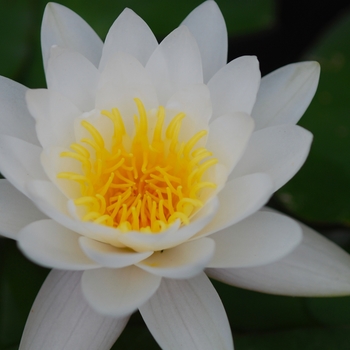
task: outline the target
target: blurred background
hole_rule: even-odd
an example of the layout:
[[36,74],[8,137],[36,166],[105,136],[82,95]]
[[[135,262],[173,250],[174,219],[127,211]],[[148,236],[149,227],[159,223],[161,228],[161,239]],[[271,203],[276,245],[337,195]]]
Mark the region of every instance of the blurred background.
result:
[[[263,75],[292,62],[307,60],[317,60],[321,65],[321,79],[315,98],[299,124],[314,133],[314,142],[308,159],[301,171],[271,199],[269,205],[307,224],[350,251],[350,2],[338,0],[313,1],[309,0],[216,0],[226,20],[229,36],[229,60],[242,55],[257,55]],[[235,350],[350,350],[350,297],[328,298],[296,298],[275,296],[243,290],[214,282],[226,309],[234,336]],[[41,20],[46,0],[0,0],[0,74],[17,81],[31,88],[45,87],[40,48],[40,30]],[[13,241],[1,237],[0,242],[0,350],[16,350],[32,303],[48,271],[29,262],[17,249]],[[200,4],[203,0],[93,0],[88,2],[83,0],[65,0],[59,2],[69,7],[85,19],[103,39],[114,20],[125,7],[130,7],[147,22],[160,41],[183,20],[190,11]],[[143,323],[141,316],[136,312],[113,349],[160,349]]]

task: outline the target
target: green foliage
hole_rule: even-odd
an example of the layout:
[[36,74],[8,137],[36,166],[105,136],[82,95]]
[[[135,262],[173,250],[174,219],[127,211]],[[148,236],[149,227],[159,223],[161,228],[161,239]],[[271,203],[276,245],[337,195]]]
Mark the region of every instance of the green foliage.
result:
[[317,93],[309,108],[301,120],[299,124],[312,132],[314,136],[314,140],[310,154],[307,161],[299,173],[285,186],[278,192],[278,197],[291,213],[305,220],[316,221],[322,223],[335,223],[350,224],[350,188],[349,184],[350,174],[350,102],[349,98],[350,84],[350,48],[349,44],[350,30],[350,12],[320,39],[313,49],[306,55],[306,59],[317,60],[321,65],[321,77]]

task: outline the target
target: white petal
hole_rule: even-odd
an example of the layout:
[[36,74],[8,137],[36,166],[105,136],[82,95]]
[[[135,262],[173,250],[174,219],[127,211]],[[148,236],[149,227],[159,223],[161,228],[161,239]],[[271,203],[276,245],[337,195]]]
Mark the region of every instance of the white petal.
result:
[[11,183],[14,186],[20,191],[25,194],[27,193],[25,186],[26,182],[35,179],[44,180],[48,179],[42,168],[40,162],[40,154],[42,150],[40,147],[22,140],[10,136],[2,135],[0,137],[0,168],[1,172]]
[[253,109],[252,115],[256,122],[256,130],[264,128],[269,126],[283,124],[296,124],[303,114],[309,105],[315,93],[318,83],[320,72],[320,65],[316,62],[302,62],[285,66],[278,69],[262,78],[260,87],[257,95],[257,99]]
[[37,89],[35,90],[28,90],[26,96],[27,105],[32,115],[36,121],[36,130],[40,143],[44,149],[55,146],[68,147],[71,143],[75,142],[74,133],[74,119],[81,115],[82,112],[70,101],[66,97],[55,91],[44,89]]
[[175,221],[170,228],[162,232],[155,234],[136,231],[132,231],[125,233],[120,233],[117,237],[121,243],[139,252],[148,251],[158,251],[174,247],[188,240],[198,232],[210,222],[218,209],[217,199],[215,198],[209,202],[192,218],[190,223],[179,228],[179,220]]
[[42,220],[31,223],[20,231],[18,237],[18,245],[25,255],[39,264],[48,267],[67,270],[83,270],[100,266],[88,258],[81,249],[78,241],[80,236],[76,233],[64,227],[52,220]]
[[178,90],[184,87],[203,82],[201,59],[199,50],[196,42],[194,38],[190,33],[187,27],[181,26],[173,31],[164,39],[151,56],[146,66],[146,68],[150,73],[158,95],[160,104],[166,104],[167,100]]
[[161,280],[158,276],[152,275],[134,266],[117,269],[109,269],[105,268],[85,271],[82,278],[82,287],[83,293],[90,305],[99,313],[115,317],[121,317],[129,314],[135,311],[138,307],[146,302],[155,292],[158,288]]
[[119,318],[112,318],[103,316],[95,312],[87,303],[82,295],[80,282],[81,276],[81,272],[59,271],[53,270],[48,276],[37,296],[30,313],[25,327],[20,346],[20,350],[29,350],[48,349],[52,350],[73,349],[96,350],[109,350],[125,327],[129,317]]
[[228,227],[244,219],[258,210],[268,201],[273,192],[273,186],[270,178],[268,175],[261,173],[256,173],[235,179],[227,183],[222,191],[218,194],[219,202],[219,209],[216,215],[210,223],[201,231],[193,238],[203,237]]
[[211,77],[226,64],[227,60],[228,40],[226,27],[224,19],[218,6],[215,1],[205,1],[190,13],[183,22],[182,24],[187,26],[195,38],[199,47],[201,53],[204,78],[204,82],[208,82]]
[[180,137],[186,142],[197,132],[200,130],[207,129],[209,120],[212,114],[212,110],[209,90],[207,86],[203,84],[197,84],[182,88],[170,97],[165,107],[168,114],[170,110],[175,114],[183,112],[187,115],[182,122]]
[[310,149],[312,138],[312,134],[308,131],[298,126],[290,125],[280,125],[263,129],[253,133],[247,148],[240,161],[231,173],[230,178],[234,178],[256,172],[261,172],[269,174],[274,183],[274,192],[291,179],[301,167],[306,159]]
[[145,304],[140,307],[141,314],[150,331],[162,349],[170,350],[187,349],[196,350],[211,350],[215,349],[226,350],[233,349],[232,337],[230,328],[224,308],[218,295],[208,278],[203,273],[196,277],[188,280],[179,280],[163,279],[160,287],[153,297]]
[[69,152],[70,149],[63,148],[59,147],[55,147],[46,150],[42,153],[40,158],[42,167],[47,175],[47,176],[67,198],[71,199],[75,199],[81,196],[81,187],[77,182],[66,179],[62,179],[57,177],[58,174],[62,172],[70,172],[82,175],[82,163],[76,159],[69,157],[63,157],[60,155],[64,152]]
[[244,112],[250,115],[254,105],[260,82],[260,76],[259,63],[255,56],[242,56],[230,62],[216,73],[211,79],[208,84],[211,94],[213,106],[213,117],[216,118],[222,115],[235,112]]
[[264,212],[257,212],[243,221],[210,236],[215,242],[216,247],[214,256],[208,267],[221,268],[230,268],[247,267],[263,265],[279,260],[288,254],[300,244],[302,237],[302,231],[297,222],[285,216],[276,213]]
[[237,112],[232,114],[224,115],[216,119],[210,124],[208,140],[206,146],[207,149],[212,152],[214,157],[218,159],[220,163],[225,165],[229,173],[230,173],[241,157],[246,147],[254,127],[254,121],[250,116],[242,112]]
[[105,41],[101,60],[99,68],[102,72],[106,63],[112,55],[119,51],[122,52],[128,53],[136,58],[144,66],[145,66],[150,56],[158,45],[158,42],[150,29],[143,19],[136,14],[131,9],[126,8],[119,16],[110,28]]
[[204,238],[199,240],[188,242],[167,250],[155,252],[152,256],[145,260],[144,260],[136,265],[150,273],[164,277],[178,279],[184,279],[191,278],[203,271],[204,268],[211,259],[214,253],[215,245],[211,239],[207,238]]
[[87,256],[101,265],[105,267],[109,267],[118,268],[128,266],[139,262],[149,257],[153,252],[148,252],[138,253],[126,248],[124,249],[114,247],[109,244],[99,242],[86,237],[80,237],[79,242],[82,249]]
[[0,120],[0,134],[3,134],[15,137],[36,145],[39,145],[35,130],[35,123],[27,108],[25,98],[25,94],[28,89],[24,86],[4,77],[0,77],[0,103],[1,107]]
[[56,3],[51,2],[46,6],[43,18],[41,32],[41,43],[43,56],[44,68],[46,69],[50,53],[51,46],[56,45],[68,48],[81,53],[93,63],[97,67],[99,63],[102,51],[103,44],[101,40],[89,25],[79,16],[68,8]]
[[118,108],[122,116],[128,132],[130,132],[128,125],[133,125],[133,115],[138,114],[134,98],[139,98],[143,103],[146,111],[158,107],[158,101],[156,93],[150,77],[148,73],[142,65],[132,55],[122,52],[118,52],[110,58],[101,74],[96,99],[96,109],[101,110],[110,110],[113,108]]
[[5,179],[0,179],[0,231],[1,235],[14,239],[17,239],[17,235],[20,230],[31,222],[44,219],[47,217],[36,208],[34,204],[25,196],[17,190]]
[[75,216],[71,215],[72,210],[69,210],[69,207],[72,202],[68,201],[66,197],[50,182],[46,181],[32,181],[28,183],[27,188],[30,197],[35,203],[38,208],[49,217],[69,229],[87,237],[98,240],[102,242],[109,243],[115,246],[121,246],[116,237],[117,230],[103,225],[85,222],[75,218]]
[[48,89],[57,91],[62,95],[66,97],[83,112],[87,112],[94,108],[97,83],[99,77],[99,73],[97,69],[88,59],[78,52],[56,46],[51,49],[51,54],[49,59],[46,73],[46,77]]
[[303,239],[301,244],[287,256],[276,262],[264,266],[247,268],[231,269],[209,269],[208,274],[212,277],[227,283],[240,287],[267,293],[295,296],[303,296],[312,297],[349,295],[350,291],[350,256],[338,246],[304,225],[300,224],[303,230]]

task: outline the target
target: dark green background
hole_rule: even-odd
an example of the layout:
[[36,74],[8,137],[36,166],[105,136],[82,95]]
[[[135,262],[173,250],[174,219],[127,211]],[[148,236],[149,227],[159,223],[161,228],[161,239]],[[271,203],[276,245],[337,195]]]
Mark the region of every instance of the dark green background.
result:
[[[229,59],[245,54],[256,54],[260,61],[263,75],[285,64],[308,59],[319,60],[322,70],[319,88],[314,100],[300,123],[314,134],[314,141],[310,155],[303,169],[271,199],[271,205],[310,225],[348,249],[350,244],[350,9],[347,1],[329,1],[217,0],[226,20],[229,34]],[[234,336],[236,350],[350,350],[350,297],[336,298],[297,298],[274,296],[247,291],[215,283],[227,311]],[[39,38],[41,18],[46,2],[42,0],[0,0],[0,74],[20,82],[32,88],[45,86],[41,58]],[[27,315],[37,292],[48,271],[31,263],[22,256],[12,241],[0,237],[0,350],[13,350],[17,349]],[[80,14],[104,38],[112,22],[126,6],[131,8],[145,19],[160,40],[180,23],[191,10],[202,2],[197,0],[138,0],[100,1],[67,0],[60,2]],[[113,349],[159,349],[143,322],[139,314],[135,314]]]

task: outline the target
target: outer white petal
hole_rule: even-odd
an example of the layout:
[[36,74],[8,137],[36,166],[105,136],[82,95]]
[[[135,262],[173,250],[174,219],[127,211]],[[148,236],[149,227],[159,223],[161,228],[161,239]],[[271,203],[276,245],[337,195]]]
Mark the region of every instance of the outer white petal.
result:
[[303,231],[303,240],[301,244],[287,256],[276,262],[264,266],[248,268],[228,269],[208,269],[208,273],[211,277],[236,286],[240,287],[273,294],[314,297],[321,296],[335,296],[348,295],[350,292],[350,256],[338,246],[333,243],[306,226],[301,224]]
[[127,248],[122,249],[114,247],[109,244],[104,243],[96,241],[86,237],[79,237],[79,243],[82,249],[87,256],[101,265],[105,267],[118,268],[128,266],[136,263],[149,257],[154,252],[145,252],[141,253],[135,252]]
[[310,149],[312,138],[312,134],[308,131],[298,126],[292,125],[280,125],[263,129],[253,133],[247,148],[240,161],[231,173],[230,178],[234,178],[256,172],[262,172],[270,175],[274,183],[274,191],[276,191],[292,178],[302,166],[306,159]]
[[141,17],[140,17],[127,7],[118,17],[111,27],[107,35],[104,45],[99,69],[102,71],[106,63],[111,56],[117,52],[123,52],[128,53],[133,56],[145,66],[150,56],[158,45],[158,43],[154,35],[148,26]]
[[13,239],[17,239],[18,232],[24,227],[34,221],[45,219],[47,217],[41,212],[40,212],[30,200],[20,192],[13,187],[6,179],[0,179],[0,234]]
[[211,77],[226,64],[227,60],[228,41],[225,21],[218,6],[215,1],[205,1],[190,13],[183,22],[182,24],[187,26],[195,38],[198,44],[201,53],[204,78],[204,82],[208,82]]
[[30,313],[25,327],[19,350],[36,350],[41,349],[60,350],[64,349],[105,350],[109,350],[124,329],[129,317],[117,318],[112,318],[103,316],[95,312],[87,303],[82,295],[80,281],[82,272],[73,272],[53,270],[48,276],[37,296]]
[[36,121],[36,130],[40,143],[44,149],[52,146],[68,147],[71,143],[75,142],[73,124],[74,119],[81,115],[82,112],[70,101],[66,97],[55,91],[44,89],[37,89],[35,90],[28,90],[26,96],[27,105],[32,115]]
[[241,157],[246,147],[254,128],[254,121],[250,116],[242,112],[236,112],[236,113],[224,115],[216,119],[210,124],[208,140],[206,146],[207,149],[213,153],[214,157],[218,159],[220,163],[225,165],[229,173],[230,173]]
[[208,267],[223,268],[249,267],[263,265],[279,260],[295,249],[302,239],[302,230],[300,226],[297,222],[285,216],[276,213],[264,212],[257,212],[243,221],[210,236],[215,242],[216,247],[214,256]]
[[303,114],[309,105],[315,93],[318,83],[320,72],[320,65],[316,62],[302,62],[285,66],[278,69],[262,78],[260,87],[257,95],[257,99],[252,112],[252,115],[256,122],[256,130],[273,125],[284,124],[296,124]]
[[147,233],[136,231],[127,232],[126,234],[121,232],[117,237],[122,244],[140,252],[152,250],[155,251],[172,248],[188,240],[207,225],[212,219],[218,209],[218,205],[217,198],[214,198],[210,201],[192,218],[190,223],[179,228],[179,220],[175,221],[170,228],[162,232],[156,234],[152,233]]
[[164,39],[151,56],[146,66],[146,68],[150,73],[158,95],[160,104],[166,104],[167,100],[178,90],[184,87],[203,82],[201,58],[199,50],[196,42],[186,26],[181,26],[173,31]]
[[98,312],[105,315],[116,317],[121,317],[129,314],[135,311],[139,306],[143,304],[153,295],[160,285],[161,278],[150,274],[134,266],[117,269],[109,269],[105,268],[85,271],[82,278],[82,288],[84,296],[90,305]]
[[87,112],[94,108],[94,104],[99,73],[97,69],[88,59],[78,52],[56,46],[52,48],[46,72],[46,77],[48,89],[57,91],[62,95],[66,97],[83,112]]
[[27,194],[25,186],[26,182],[35,179],[44,180],[48,179],[46,175],[43,171],[40,162],[40,154],[42,150],[40,147],[22,140],[10,136],[2,135],[0,137],[0,168],[1,172],[11,183],[14,186],[20,191],[25,194]]
[[259,63],[255,56],[242,56],[230,62],[216,73],[210,80],[208,84],[211,94],[213,106],[213,118],[216,118],[222,115],[235,112],[244,112],[250,115],[254,105],[260,82],[260,76]]
[[32,223],[25,227],[19,232],[18,239],[18,245],[25,255],[39,264],[47,267],[68,270],[83,270],[100,266],[86,256],[80,247],[78,241],[80,236],[76,233],[67,229],[56,222],[52,220],[40,220]]
[[171,249],[156,252],[150,257],[137,264],[137,266],[153,274],[165,277],[177,279],[185,279],[193,277],[201,272],[211,259],[214,253],[215,246],[214,241],[208,238],[204,238],[199,240],[184,243]]
[[101,40],[89,25],[79,16],[68,8],[56,3],[51,2],[46,6],[43,18],[41,32],[41,42],[44,66],[46,70],[52,44],[68,48],[81,53],[93,63],[97,67],[99,63],[102,51],[103,44]]
[[230,328],[224,308],[216,291],[207,277],[203,273],[196,277],[188,280],[179,280],[163,279],[160,287],[153,297],[145,304],[139,308],[142,316],[149,329],[161,348],[169,350],[187,349],[196,350],[210,350],[217,349],[224,350],[233,349],[233,346]]
[[211,222],[201,231],[193,238],[196,238],[206,236],[230,226],[244,219],[258,210],[268,201],[273,192],[273,185],[269,176],[262,173],[256,173],[235,179],[227,183],[222,191],[218,194],[219,202],[219,209]]
[[3,134],[15,137],[36,145],[39,145],[35,130],[35,123],[27,108],[25,100],[25,94],[28,89],[26,87],[7,78],[0,76],[0,103],[1,107],[0,120],[0,134]]

